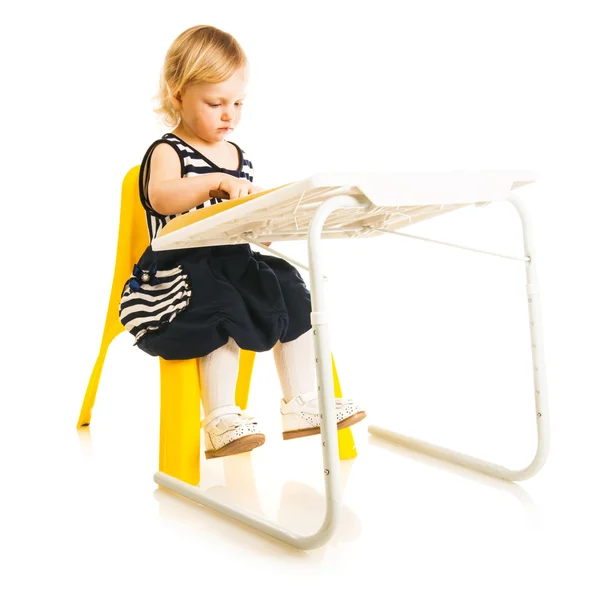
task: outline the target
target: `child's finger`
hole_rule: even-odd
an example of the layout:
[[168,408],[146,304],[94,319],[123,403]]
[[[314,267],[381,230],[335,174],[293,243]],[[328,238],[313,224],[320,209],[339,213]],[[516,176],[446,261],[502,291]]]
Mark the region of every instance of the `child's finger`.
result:
[[210,191],[209,192],[209,197],[218,198],[224,200],[230,199],[230,194],[223,190],[212,190]]

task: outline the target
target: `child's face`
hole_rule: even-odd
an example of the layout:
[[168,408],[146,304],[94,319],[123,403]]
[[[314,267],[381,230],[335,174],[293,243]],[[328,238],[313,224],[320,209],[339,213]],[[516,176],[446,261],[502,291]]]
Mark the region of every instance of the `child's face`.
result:
[[181,125],[185,131],[211,144],[221,142],[238,124],[241,118],[242,102],[245,97],[245,89],[247,82],[247,71],[244,67],[237,71],[227,80],[220,83],[199,83],[186,86],[182,92],[179,104],[181,116]]

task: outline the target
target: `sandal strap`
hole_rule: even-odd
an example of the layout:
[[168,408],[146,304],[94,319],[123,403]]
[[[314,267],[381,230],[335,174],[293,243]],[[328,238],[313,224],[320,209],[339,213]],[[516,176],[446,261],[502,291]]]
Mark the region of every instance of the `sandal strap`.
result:
[[302,412],[318,414],[319,412],[318,398],[314,396],[314,393],[310,392],[303,394],[298,394],[288,401],[283,398],[281,405],[281,414],[287,414]]
[[224,406],[217,408],[213,409],[200,423],[201,427],[205,427],[211,423],[214,419],[226,415],[238,415],[242,418],[244,416],[242,410],[236,405],[232,406]]
[[[297,413],[301,411],[310,414],[319,414],[319,410],[318,397],[314,397],[314,393],[307,393],[297,395],[287,402],[283,398],[281,405],[281,413],[284,414]],[[345,407],[354,405],[356,403],[352,397],[335,398],[335,406],[337,410]]]
[[336,407],[340,408],[346,406],[355,405],[355,402],[354,398],[350,397],[344,397],[340,398],[335,398]]

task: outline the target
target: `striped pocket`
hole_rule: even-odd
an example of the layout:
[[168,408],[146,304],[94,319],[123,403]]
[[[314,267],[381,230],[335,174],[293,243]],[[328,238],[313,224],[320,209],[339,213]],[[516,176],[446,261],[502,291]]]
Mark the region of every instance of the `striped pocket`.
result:
[[188,281],[188,277],[182,270],[181,266],[166,271],[158,271],[155,263],[149,270],[142,270],[136,263],[132,275],[125,285],[121,297],[119,308],[119,318],[126,330],[133,334],[135,338],[134,346],[146,332],[157,330],[169,323],[183,310],[188,306],[191,295],[191,289]]

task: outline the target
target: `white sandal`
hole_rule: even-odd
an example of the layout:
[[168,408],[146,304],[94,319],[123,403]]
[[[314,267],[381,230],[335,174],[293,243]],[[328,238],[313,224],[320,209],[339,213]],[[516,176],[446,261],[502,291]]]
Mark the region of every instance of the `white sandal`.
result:
[[[319,434],[321,418],[318,405],[318,399],[313,392],[294,396],[288,403],[282,398],[280,408],[282,416],[283,436],[284,440]],[[366,418],[366,412],[351,398],[335,398],[335,405],[337,426],[338,430],[348,427]]]
[[200,424],[204,428],[206,445],[205,454],[207,459],[237,454],[253,450],[253,449],[265,443],[265,436],[253,417],[249,416],[237,406],[226,406],[213,409]]

